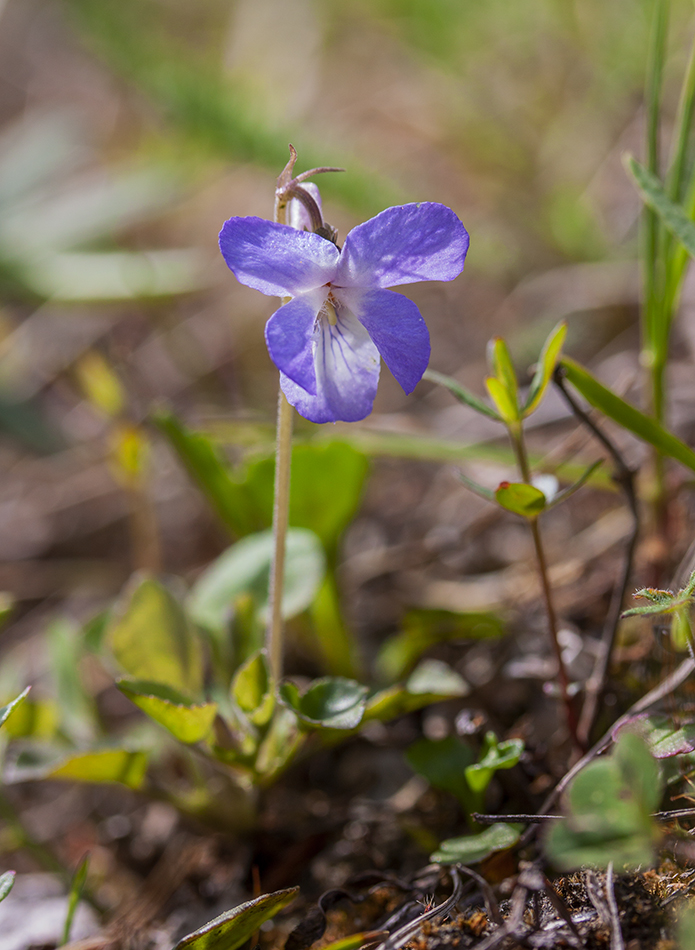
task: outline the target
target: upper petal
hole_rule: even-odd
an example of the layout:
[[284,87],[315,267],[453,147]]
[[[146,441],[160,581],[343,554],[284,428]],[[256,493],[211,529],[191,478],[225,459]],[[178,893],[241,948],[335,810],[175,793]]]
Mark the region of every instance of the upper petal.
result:
[[340,251],[331,242],[311,232],[305,232],[256,217],[235,217],[225,222],[219,236],[220,249],[227,264],[240,282],[265,294],[279,296],[294,296],[328,283],[334,275]]
[[429,332],[416,304],[402,295],[388,290],[360,291],[356,289],[343,289],[334,292],[358,318],[368,332],[391,372],[407,394],[413,391],[428,366],[431,351]]
[[331,325],[326,318],[320,318],[315,344],[316,395],[312,395],[285,376],[281,376],[281,387],[288,400],[302,416],[316,423],[343,421],[349,422],[363,420],[371,411],[377,388],[380,369],[379,354],[368,333],[352,313],[338,306],[336,325]]
[[454,212],[442,204],[423,202],[389,208],[370,220],[354,228],[347,236],[333,282],[337,286],[357,286],[380,288],[424,280],[452,280],[462,271],[469,244],[468,233]]
[[270,356],[278,369],[310,394],[316,394],[316,375],[314,365],[314,341],[316,333],[316,319],[326,297],[326,290],[319,289],[292,299],[273,314],[266,324],[265,335]]

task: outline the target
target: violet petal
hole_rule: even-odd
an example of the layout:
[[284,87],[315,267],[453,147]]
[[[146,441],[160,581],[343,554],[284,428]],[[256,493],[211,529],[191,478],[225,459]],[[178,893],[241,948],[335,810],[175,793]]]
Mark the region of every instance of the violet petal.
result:
[[389,369],[407,394],[411,393],[420,380],[428,365],[431,350],[429,332],[416,304],[402,295],[388,290],[373,290],[364,292],[349,289],[334,292],[357,317],[367,330]]
[[316,423],[344,421],[349,422],[363,420],[371,411],[377,388],[380,369],[379,353],[366,330],[353,314],[343,308],[337,307],[337,324],[333,325],[324,317],[320,318],[315,348],[316,395],[310,394],[283,374],[281,378],[281,387],[288,400],[302,416]]
[[257,217],[236,217],[225,222],[219,236],[220,249],[227,264],[240,282],[267,295],[292,297],[329,283],[334,275],[339,255],[336,245],[313,233],[301,231]]
[[333,284],[339,287],[383,288],[423,280],[452,280],[462,271],[469,243],[468,233],[453,211],[439,203],[423,202],[389,208],[352,230],[347,236]]
[[278,368],[295,383],[312,395],[316,394],[316,374],[314,365],[313,342],[315,335],[317,315],[323,305],[326,295],[326,288],[320,288],[292,299],[273,314],[266,324],[265,337],[270,357]]

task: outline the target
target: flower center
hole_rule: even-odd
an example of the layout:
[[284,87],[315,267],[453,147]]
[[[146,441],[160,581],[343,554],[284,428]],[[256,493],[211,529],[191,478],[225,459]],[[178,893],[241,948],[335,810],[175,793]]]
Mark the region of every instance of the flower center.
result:
[[331,326],[337,325],[336,303],[330,291],[323,305],[320,315],[325,316]]

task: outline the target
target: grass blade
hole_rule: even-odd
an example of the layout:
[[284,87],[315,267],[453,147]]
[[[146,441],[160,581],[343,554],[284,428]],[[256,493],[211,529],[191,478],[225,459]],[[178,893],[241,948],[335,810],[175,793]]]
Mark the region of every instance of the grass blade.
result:
[[665,189],[660,180],[647,169],[638,163],[634,157],[629,156],[626,160],[626,166],[633,178],[645,204],[653,210],[664,225],[682,244],[691,256],[695,258],[695,224],[690,220],[681,206],[673,202],[668,196]]
[[448,389],[456,399],[483,415],[498,421],[502,421],[498,413],[465,387],[450,377],[436,371],[427,369],[423,378],[440,385]]
[[689,469],[695,472],[695,452],[652,418],[647,416],[608,389],[583,367],[568,357],[563,357],[561,364],[568,380],[592,406],[664,454],[679,461]]

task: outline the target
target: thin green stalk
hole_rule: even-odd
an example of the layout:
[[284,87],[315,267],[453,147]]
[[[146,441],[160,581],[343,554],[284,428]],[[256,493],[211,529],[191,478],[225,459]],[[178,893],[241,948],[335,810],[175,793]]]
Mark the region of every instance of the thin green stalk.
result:
[[278,682],[282,676],[283,652],[282,597],[284,579],[286,537],[288,525],[293,415],[293,411],[281,390],[278,399],[276,458],[273,518],[274,554],[270,580],[269,609],[270,613],[266,641],[266,647],[273,681]]
[[[269,618],[266,636],[266,648],[272,679],[276,684],[281,679],[283,670],[283,642],[282,597],[284,584],[286,540],[289,518],[289,501],[291,466],[293,411],[280,388],[278,394],[273,519],[274,552],[269,585]],[[277,223],[286,224],[287,198],[280,198],[276,201],[274,218]]]
[[[663,422],[665,411],[665,376],[669,333],[665,323],[670,319],[664,310],[665,278],[663,252],[663,236],[658,217],[652,209],[646,206],[643,210],[643,253],[644,283],[641,326],[642,342],[641,360],[647,375],[647,401],[651,414],[659,423]],[[659,147],[660,107],[666,49],[669,0],[654,0],[653,14],[645,94],[647,127],[646,132],[647,168],[658,177],[660,172]],[[663,458],[657,449],[653,451],[654,494],[653,503],[656,524],[664,525],[665,486]]]
[[[529,523],[533,539],[550,636],[558,667],[558,679],[570,734],[575,747],[583,751],[583,747],[578,738],[578,718],[569,691],[569,679],[562,655],[562,650],[558,637],[558,624],[553,602],[548,573],[548,567],[539,526],[538,518],[530,518]],[[511,439],[523,481],[527,484],[532,484],[531,473],[521,424],[517,423],[509,426]]]
[[[666,46],[668,0],[655,0],[645,93],[647,116],[647,167],[654,175],[659,176],[659,114]],[[644,302],[643,349],[646,342],[653,358],[655,322],[657,299],[657,280],[658,240],[659,232],[657,215],[652,209],[644,207],[644,243],[645,287]]]

